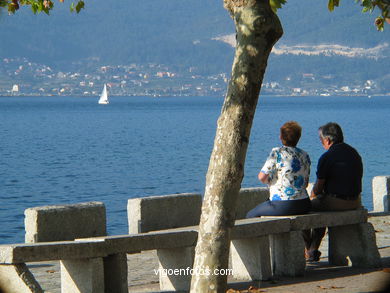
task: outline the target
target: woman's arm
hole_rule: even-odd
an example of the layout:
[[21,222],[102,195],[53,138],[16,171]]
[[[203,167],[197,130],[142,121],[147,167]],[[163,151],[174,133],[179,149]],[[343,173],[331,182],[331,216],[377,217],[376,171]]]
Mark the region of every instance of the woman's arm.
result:
[[269,183],[269,175],[264,173],[263,171],[260,171],[258,175],[258,178],[262,183],[267,184]]

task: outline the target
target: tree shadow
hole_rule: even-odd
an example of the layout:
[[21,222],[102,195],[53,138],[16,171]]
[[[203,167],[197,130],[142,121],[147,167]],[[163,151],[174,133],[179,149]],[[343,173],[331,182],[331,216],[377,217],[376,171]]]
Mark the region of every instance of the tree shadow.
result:
[[386,270],[389,270],[389,276],[388,281],[383,284],[383,291],[374,291],[377,292],[390,292],[386,290],[390,288],[390,257],[382,257],[382,267],[376,268],[357,268],[349,266],[338,266],[330,265],[326,259],[316,263],[307,263],[305,274],[303,276],[293,277],[279,277],[264,281],[242,282],[229,282],[228,287],[229,289],[238,290],[247,290],[251,286],[263,289],[272,288],[282,286],[295,285],[302,284],[303,287],[307,283],[347,277],[351,277],[363,274]]

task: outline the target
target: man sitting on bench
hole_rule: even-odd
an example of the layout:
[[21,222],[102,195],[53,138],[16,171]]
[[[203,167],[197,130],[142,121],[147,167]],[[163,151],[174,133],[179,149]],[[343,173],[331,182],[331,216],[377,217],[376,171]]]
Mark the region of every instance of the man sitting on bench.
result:
[[[363,169],[362,160],[358,152],[352,147],[344,142],[343,133],[341,127],[336,123],[331,122],[324,125],[319,128],[319,134],[322,145],[327,151],[320,157],[317,167],[317,179],[315,183],[310,197],[313,211],[330,211],[353,210],[361,207],[361,202],[360,195],[362,188],[362,181]],[[303,235],[305,242],[305,256],[307,261],[319,261],[321,253],[318,249],[325,234],[326,228],[315,229],[303,231]]]

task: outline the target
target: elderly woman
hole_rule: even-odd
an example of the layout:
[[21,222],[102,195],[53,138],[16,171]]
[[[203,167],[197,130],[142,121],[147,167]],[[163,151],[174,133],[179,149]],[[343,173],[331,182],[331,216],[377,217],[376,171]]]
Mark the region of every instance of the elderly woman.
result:
[[273,148],[263,167],[258,175],[260,181],[269,185],[270,193],[269,200],[258,205],[247,214],[247,218],[263,216],[272,216],[285,215],[304,214],[310,211],[311,205],[309,197],[306,189],[309,179],[311,162],[308,154],[304,151],[296,146],[301,136],[302,127],[294,121],[288,121],[280,129],[280,140],[284,146]]

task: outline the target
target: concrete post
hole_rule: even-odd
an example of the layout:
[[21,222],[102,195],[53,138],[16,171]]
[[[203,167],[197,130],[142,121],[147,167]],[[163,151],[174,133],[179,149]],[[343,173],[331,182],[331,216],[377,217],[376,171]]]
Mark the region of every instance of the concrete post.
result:
[[184,193],[180,194],[157,196],[153,196],[142,198],[137,198],[129,199],[127,208],[128,214],[128,218],[129,234],[133,234],[179,227],[199,225],[202,201],[202,197],[201,194],[196,194]]
[[13,293],[43,293],[42,289],[32,274],[24,263],[22,264],[0,264],[0,292]]
[[188,292],[190,288],[191,280],[191,271],[193,264],[195,251],[195,247],[185,247],[187,248],[164,249],[158,249],[157,254],[159,261],[159,273],[160,289],[163,291],[184,291]]
[[374,176],[372,183],[373,195],[373,199],[374,211],[377,212],[389,212],[390,210],[390,176],[376,176],[375,178]]
[[267,280],[271,278],[272,276],[270,253],[269,236],[263,236],[261,237],[247,239],[233,240],[231,244],[230,252],[232,265],[233,275],[234,278],[241,281],[248,281]]
[[237,201],[235,213],[236,213],[236,220],[238,219],[242,219],[246,218],[246,215],[248,212],[259,204],[265,201],[269,198],[269,188],[265,187],[257,187],[255,188],[242,188],[239,193]]
[[25,210],[25,242],[30,243],[54,241],[71,240],[78,238],[106,236],[106,211],[103,202],[88,202],[86,203],[64,205],[58,205],[29,208]]
[[120,254],[110,255],[103,258],[104,268],[104,279],[105,293],[128,293],[128,273],[127,256],[124,252]]
[[61,293],[105,293],[104,278],[104,273],[103,258],[93,258],[91,259],[61,260],[60,262],[61,266]]
[[339,265],[348,265],[348,256],[353,266],[356,267],[363,267],[368,268],[381,266],[381,258],[376,243],[376,239],[374,227],[371,223],[363,223],[361,224],[357,224],[351,225],[330,227],[328,228],[329,242],[329,248],[328,256],[330,264]]
[[273,274],[276,276],[299,276],[303,275],[305,271],[306,263],[304,256],[304,243],[301,231],[292,231],[290,232],[271,235],[271,250],[272,260]]

